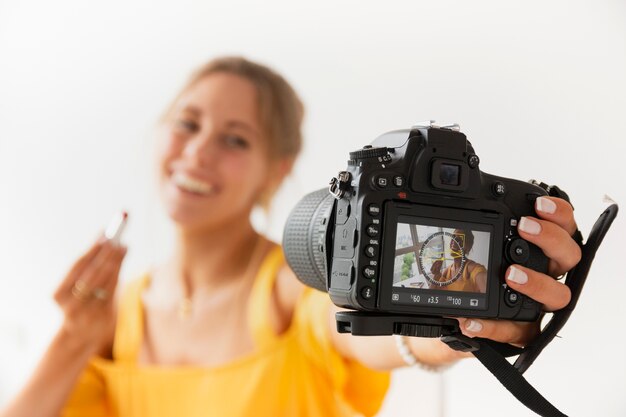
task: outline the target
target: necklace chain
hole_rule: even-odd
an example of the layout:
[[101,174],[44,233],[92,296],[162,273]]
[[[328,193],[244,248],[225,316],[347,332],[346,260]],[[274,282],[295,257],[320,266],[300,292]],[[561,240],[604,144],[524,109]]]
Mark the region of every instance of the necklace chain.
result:
[[180,303],[178,307],[178,318],[183,321],[185,321],[190,318],[190,317],[192,313],[192,306],[193,308],[192,299],[188,296],[184,296]]
[[[186,321],[190,319],[193,314],[193,300],[191,294],[184,294],[178,306],[177,315],[180,321]],[[245,272],[244,273],[244,277],[249,276],[252,272],[252,268],[256,262],[256,258],[258,257],[264,246],[263,241],[258,235],[257,240],[254,244],[250,259]],[[246,281],[245,279],[242,279],[242,283]]]

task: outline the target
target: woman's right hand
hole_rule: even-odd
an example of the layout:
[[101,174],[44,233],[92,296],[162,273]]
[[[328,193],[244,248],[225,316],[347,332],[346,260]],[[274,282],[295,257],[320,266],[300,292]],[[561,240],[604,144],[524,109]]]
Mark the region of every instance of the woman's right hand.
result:
[[63,311],[64,315],[62,331],[81,348],[94,352],[100,349],[112,337],[115,324],[114,295],[122,262],[126,253],[126,248],[102,237],[80,258],[75,263],[55,293],[54,298]]
[[444,261],[438,260],[434,262],[433,263],[431,267],[431,273],[433,274],[434,278],[438,278],[442,275],[441,273],[441,269],[443,262]]
[[122,261],[126,253],[126,248],[118,245],[103,237],[96,242],[73,266],[53,296],[64,312],[64,320],[61,328],[48,347],[35,371],[24,387],[5,409],[0,411],[0,417],[58,416],[90,358],[104,348],[108,348],[112,339],[115,323],[114,294]]

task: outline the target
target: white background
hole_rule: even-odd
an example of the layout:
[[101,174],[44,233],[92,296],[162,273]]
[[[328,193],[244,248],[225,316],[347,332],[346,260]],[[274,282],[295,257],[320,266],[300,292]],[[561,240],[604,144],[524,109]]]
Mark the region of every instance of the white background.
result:
[[[242,54],[275,67],[293,83],[307,104],[306,148],[292,177],[279,194],[272,218],[262,227],[278,240],[288,211],[304,193],[324,186],[330,177],[345,166],[348,152],[371,141],[378,134],[430,118],[459,123],[479,154],[483,171],[520,179],[536,178],[559,185],[570,193],[581,230],[586,234],[604,206],[603,194],[626,204],[624,181],[626,94],[626,4],[622,1],[424,1],[198,2],[44,2],[0,0],[0,402],[4,402],[25,378],[61,319],[49,297],[67,268],[117,210],[125,207],[132,216],[125,240],[131,249],[122,274],[127,280],[168,253],[170,229],[156,199],[153,184],[153,131],[157,118],[193,68],[217,54]],[[623,318],[626,289],[624,250],[625,221],[623,213],[604,242],[578,307],[567,327],[526,374],[532,383],[565,412],[575,416],[626,416],[626,368]],[[398,373],[382,416],[530,416],[476,360],[466,360],[440,377],[411,370]]]

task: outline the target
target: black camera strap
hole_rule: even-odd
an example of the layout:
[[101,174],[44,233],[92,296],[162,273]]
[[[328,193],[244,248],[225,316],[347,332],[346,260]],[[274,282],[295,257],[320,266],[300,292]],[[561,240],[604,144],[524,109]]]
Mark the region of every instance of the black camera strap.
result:
[[506,344],[497,343],[487,339],[477,338],[470,338],[459,333],[444,337],[440,339],[456,350],[471,351],[474,355],[501,383],[515,398],[537,414],[546,417],[561,417],[566,415],[561,412],[536,390],[512,364],[506,360],[506,357],[520,354],[525,350]]
[[[530,344],[523,348],[479,338],[469,338],[458,331],[442,336],[441,340],[448,344],[453,349],[463,351],[471,351],[484,366],[521,402],[537,414],[545,417],[566,416],[545,398],[524,378],[523,374],[532,364],[546,346],[554,339],[565,324],[576,306],[597,250],[616,216],[618,211],[618,204],[611,204],[599,217],[592,229],[586,243],[582,245],[582,236],[578,230],[573,237],[581,245],[582,253],[581,261],[571,270],[566,275],[565,284],[571,289],[571,301],[566,307],[555,312],[551,319],[541,332]],[[569,200],[566,194],[556,187],[545,187],[551,195]],[[513,365],[504,358],[519,355]]]

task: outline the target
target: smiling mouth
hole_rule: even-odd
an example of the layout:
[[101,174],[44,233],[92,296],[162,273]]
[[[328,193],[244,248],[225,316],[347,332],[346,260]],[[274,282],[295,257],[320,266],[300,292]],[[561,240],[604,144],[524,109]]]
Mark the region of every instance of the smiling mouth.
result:
[[181,172],[177,172],[172,175],[172,180],[175,185],[184,191],[185,191],[204,196],[211,195],[215,187],[211,184],[191,177]]

